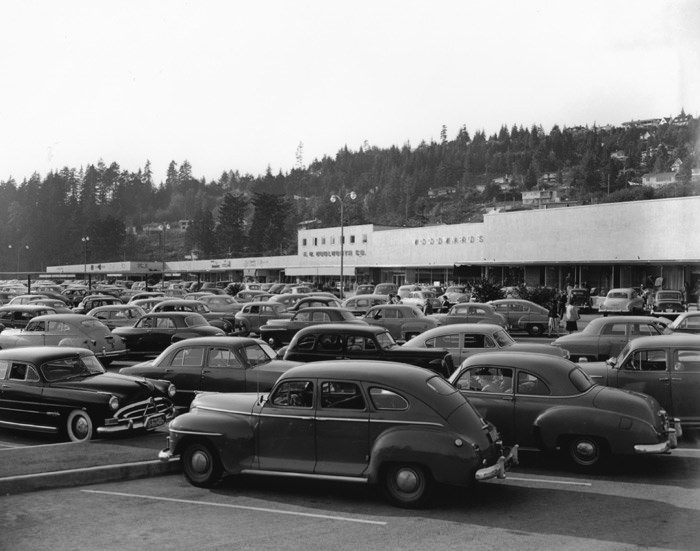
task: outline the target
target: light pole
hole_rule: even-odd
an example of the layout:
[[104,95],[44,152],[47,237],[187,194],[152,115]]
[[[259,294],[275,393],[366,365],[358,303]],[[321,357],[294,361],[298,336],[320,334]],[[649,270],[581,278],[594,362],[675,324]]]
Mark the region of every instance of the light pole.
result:
[[162,270],[161,287],[161,291],[164,291],[165,287],[165,242],[166,230],[170,230],[170,225],[167,223],[163,223],[158,226],[158,228],[161,232],[162,257]]
[[346,199],[354,200],[357,198],[357,194],[353,190],[345,194],[337,195],[335,194],[331,195],[330,199],[331,203],[340,202],[340,226],[341,230],[340,245],[341,249],[340,270],[340,299],[343,300],[344,296],[344,203]]
[[[18,245],[16,248],[17,255],[16,272],[19,273],[20,269],[20,254],[22,250],[22,249],[29,250],[29,245],[23,245],[25,246]],[[9,244],[7,248],[11,250],[13,247],[13,245]]]
[[88,248],[88,244],[90,240],[89,236],[84,236],[80,238],[84,245],[84,280],[87,281],[87,262]]

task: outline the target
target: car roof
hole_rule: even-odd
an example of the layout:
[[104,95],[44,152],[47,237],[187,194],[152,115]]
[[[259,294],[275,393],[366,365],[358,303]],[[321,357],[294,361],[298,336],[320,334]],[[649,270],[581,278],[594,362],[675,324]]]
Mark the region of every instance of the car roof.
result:
[[184,339],[170,345],[170,347],[176,347],[198,345],[207,346],[211,345],[220,346],[237,346],[235,345],[246,346],[252,344],[265,344],[263,340],[251,337],[229,336],[203,336]]
[[425,337],[431,338],[430,337],[461,332],[473,332],[486,334],[490,334],[494,332],[501,332],[505,331],[502,327],[496,324],[488,323],[458,323],[456,324],[451,324],[438,326],[425,331],[416,336],[416,338]]
[[92,351],[86,348],[58,346],[32,346],[28,347],[18,347],[0,350],[0,359],[10,359],[38,363],[57,358],[62,358],[68,356],[78,355],[82,356],[89,355],[95,355]]
[[378,326],[349,323],[324,323],[302,328],[297,332],[297,336],[317,332],[331,333],[374,334],[382,334],[388,332],[388,330],[382,326]]
[[673,347],[696,346],[700,346],[700,335],[684,333],[673,333],[666,335],[659,335],[638,337],[630,341],[630,348],[663,347]]
[[542,370],[567,368],[572,369],[577,365],[562,357],[543,353],[516,351],[490,351],[488,352],[480,352],[469,356],[462,363],[459,369],[461,371],[463,367],[469,367],[473,365],[480,365],[485,361],[494,367],[503,367],[520,368],[537,372]]
[[58,320],[79,322],[80,321],[88,320],[92,322],[95,318],[88,316],[84,314],[66,313],[58,313],[54,314],[48,314],[35,317],[30,321],[53,320]]
[[[12,305],[4,305],[0,306],[0,311],[22,311],[29,312],[40,311],[52,308],[53,307],[43,305],[33,304],[14,304]],[[44,300],[49,300],[48,298]],[[50,300],[55,300],[54,298]]]

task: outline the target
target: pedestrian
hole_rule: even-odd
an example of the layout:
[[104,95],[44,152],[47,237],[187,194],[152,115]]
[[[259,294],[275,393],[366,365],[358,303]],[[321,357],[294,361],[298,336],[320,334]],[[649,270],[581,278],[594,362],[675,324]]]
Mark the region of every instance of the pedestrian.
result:
[[423,310],[425,315],[429,315],[433,313],[433,309],[432,302],[430,298],[426,298]]
[[548,336],[552,337],[552,332],[558,336],[558,321],[559,317],[558,306],[556,299],[553,299],[550,304],[548,316]]
[[566,309],[566,305],[568,301],[567,296],[565,292],[562,292],[559,298],[559,317],[563,320]]
[[578,308],[569,301],[567,301],[566,306],[564,319],[566,323],[566,329],[570,334],[577,331],[577,322],[580,318],[578,311]]

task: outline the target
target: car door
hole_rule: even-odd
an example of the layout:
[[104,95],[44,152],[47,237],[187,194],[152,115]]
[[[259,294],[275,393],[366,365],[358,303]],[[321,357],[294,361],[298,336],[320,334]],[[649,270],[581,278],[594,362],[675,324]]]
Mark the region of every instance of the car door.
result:
[[485,364],[468,368],[463,371],[455,382],[457,388],[474,406],[484,418],[496,426],[504,441],[509,444],[520,443],[515,441],[516,422],[515,401],[512,385],[514,369],[491,366]]
[[18,346],[42,346],[49,343],[45,342],[46,328],[46,320],[32,320],[27,325],[27,327],[18,334],[16,341]]
[[597,347],[592,351],[599,358],[607,358],[615,356],[623,349],[629,339],[629,328],[627,322],[616,321],[612,321],[602,326],[598,341]]
[[31,364],[18,361],[0,360],[0,419],[7,422],[46,428],[52,425],[45,409],[40,406],[44,386],[35,368]]
[[261,469],[287,472],[310,473],[314,471],[316,460],[315,412],[315,380],[289,379],[277,385],[259,411],[258,434],[258,462]]
[[160,367],[154,368],[149,368],[149,377],[166,379],[175,384],[176,394],[175,402],[177,406],[189,406],[196,392],[202,390],[202,382],[204,359],[206,355],[206,346],[187,346],[175,349],[166,360],[160,363]]
[[319,385],[320,389],[320,400],[316,414],[316,458],[315,473],[319,474],[345,476],[359,476],[367,469],[369,457],[369,410],[360,385],[355,382],[333,380],[328,382],[322,380]]
[[671,395],[672,407],[668,411],[685,422],[689,422],[697,426],[700,422],[700,349],[685,348],[674,351],[669,373],[671,388]]
[[169,346],[172,342],[172,338],[175,334],[177,330],[177,326],[175,320],[167,316],[155,318],[155,326],[150,333],[150,338],[153,346],[149,350],[158,352],[163,350]]
[[512,388],[515,397],[514,408],[514,431],[509,442],[518,444],[524,447],[538,447],[537,435],[535,431],[535,423],[538,417],[546,410],[552,407],[551,391],[548,384],[541,377],[518,368],[515,383]]
[[464,358],[468,355],[468,351],[464,349],[463,344],[464,335],[456,331],[445,334],[436,336],[425,340],[425,348],[445,348],[451,353],[454,365],[459,365]]
[[627,356],[617,368],[611,371],[609,379],[613,381],[613,385],[623,389],[644,393],[655,397],[664,409],[669,412],[673,410],[671,376],[668,366],[667,350],[663,348],[638,349]]
[[243,392],[247,391],[246,384],[246,367],[238,356],[233,348],[224,346],[213,346],[207,350],[207,358],[202,371],[201,390],[205,391],[222,392]]

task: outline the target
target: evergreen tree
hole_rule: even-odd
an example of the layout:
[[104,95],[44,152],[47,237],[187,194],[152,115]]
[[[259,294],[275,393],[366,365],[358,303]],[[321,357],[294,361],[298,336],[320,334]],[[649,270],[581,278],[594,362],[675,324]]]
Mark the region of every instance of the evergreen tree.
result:
[[244,256],[247,247],[245,230],[247,213],[249,208],[249,202],[246,197],[241,194],[227,193],[224,197],[218,209],[218,224],[216,229],[218,248],[221,254],[236,258]]

